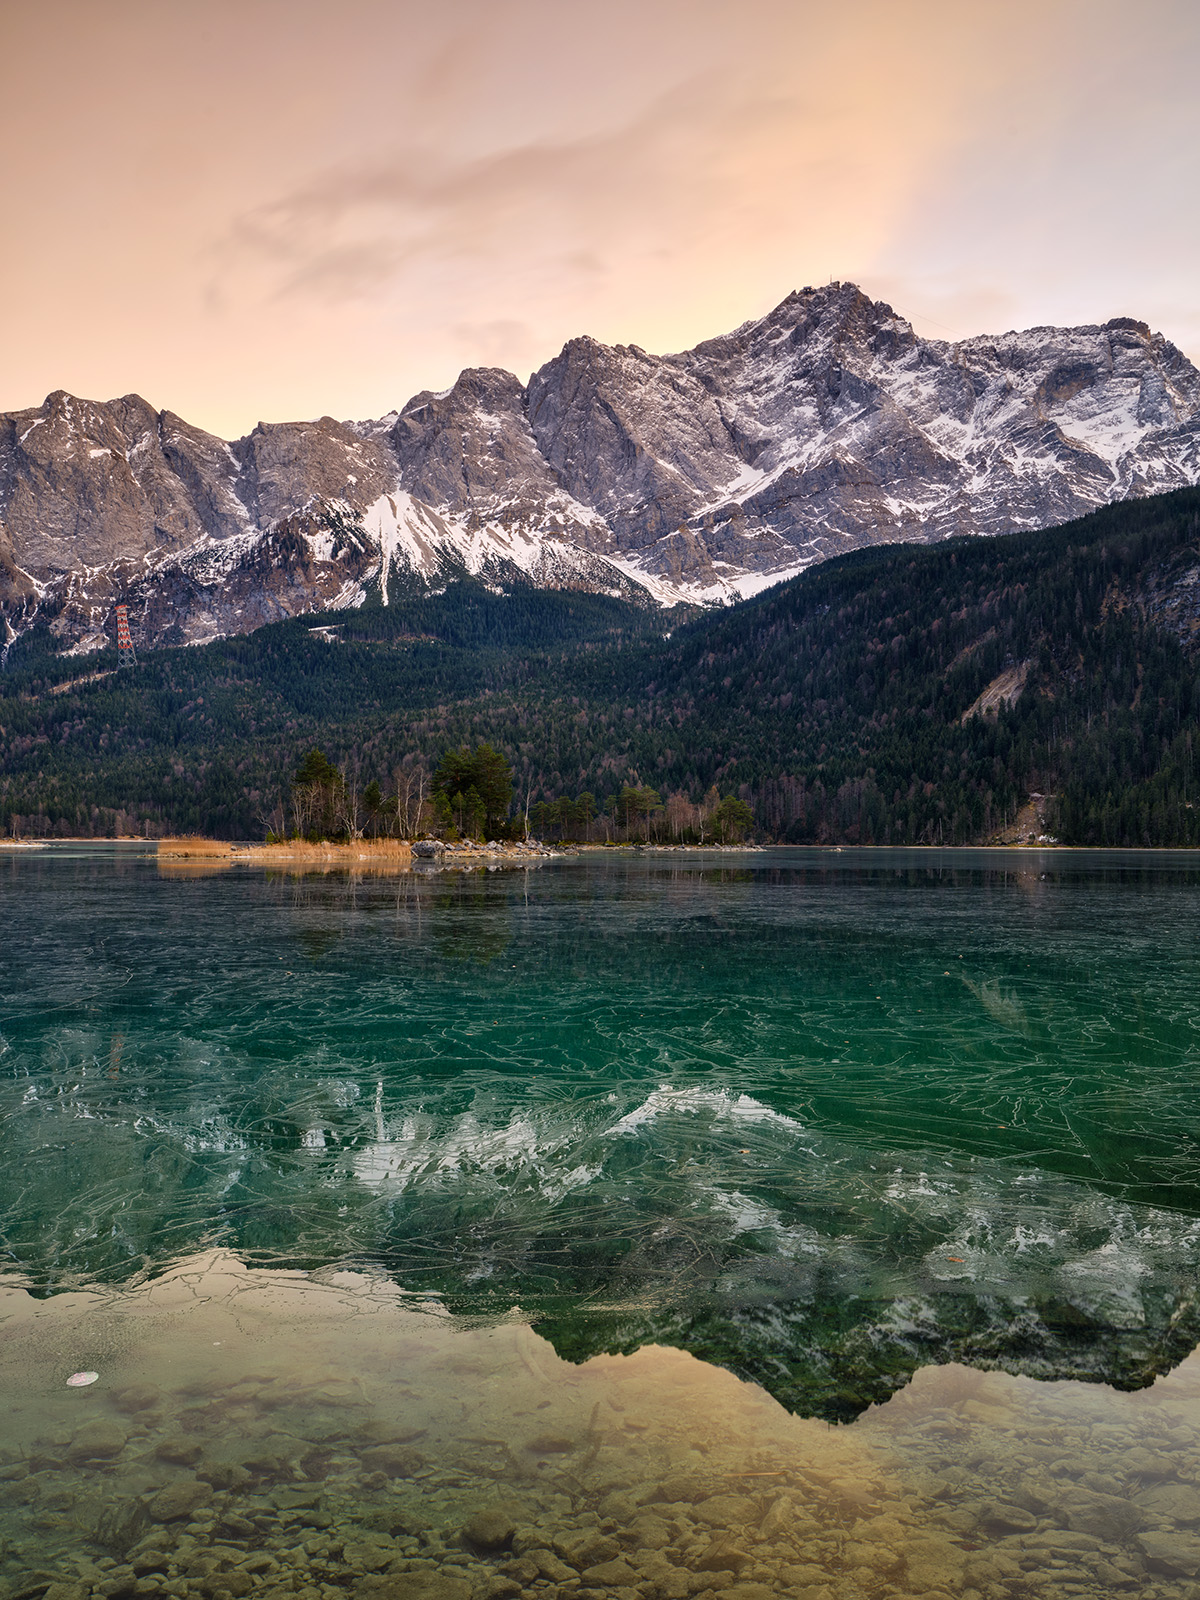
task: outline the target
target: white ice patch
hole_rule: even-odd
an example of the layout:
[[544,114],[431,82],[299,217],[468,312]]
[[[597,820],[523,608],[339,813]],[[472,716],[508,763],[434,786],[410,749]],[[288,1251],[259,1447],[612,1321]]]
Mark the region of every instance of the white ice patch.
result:
[[313,561],[327,563],[333,560],[335,544],[334,536],[326,527],[315,531],[305,531],[304,537]]

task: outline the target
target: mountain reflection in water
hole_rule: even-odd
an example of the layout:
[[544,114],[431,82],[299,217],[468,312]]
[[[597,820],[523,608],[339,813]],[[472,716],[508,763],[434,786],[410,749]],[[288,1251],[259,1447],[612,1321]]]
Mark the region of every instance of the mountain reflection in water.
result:
[[0,1171],[0,1225],[8,1260],[36,1294],[143,1280],[180,1257],[218,1244],[259,1265],[376,1271],[466,1319],[520,1312],[567,1358],[669,1343],[757,1381],[797,1414],[845,1420],[887,1397],[924,1364],[963,1361],[1047,1379],[1079,1377],[1135,1388],[1179,1362],[1200,1339],[1194,1289],[1200,1254],[1200,1180],[1194,1108],[1199,874],[1189,855],[894,851],[566,860],[533,873],[271,878],[243,866],[206,880],[166,877],[135,851],[49,850],[0,862],[0,900],[9,934],[0,955],[0,1107],[9,1158]]
[[[847,1428],[790,1415],[761,1391],[678,1350],[655,1347],[569,1366],[518,1315],[471,1329],[378,1276],[271,1272],[213,1253],[177,1262],[152,1284],[34,1299],[13,1283],[0,1294],[7,1357],[0,1373],[0,1583],[12,1594],[78,1597],[361,1594],[424,1600],[598,1596],[731,1600],[881,1600],[980,1595],[992,1600],[1059,1600],[1072,1595],[1124,1594],[1184,1600],[1200,1567],[1200,1358],[1137,1395],[948,1366],[922,1369],[909,1387]],[[71,1390],[65,1379],[78,1366],[98,1372],[94,1385]]]

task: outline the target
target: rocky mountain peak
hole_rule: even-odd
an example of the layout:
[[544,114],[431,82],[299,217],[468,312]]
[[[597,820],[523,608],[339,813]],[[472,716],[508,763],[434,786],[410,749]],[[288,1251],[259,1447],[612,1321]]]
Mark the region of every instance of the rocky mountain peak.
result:
[[362,437],[349,425],[327,416],[308,423],[260,424],[247,436],[233,445],[233,452],[241,467],[237,493],[257,526],[267,526],[316,501],[340,502],[362,509],[395,484],[396,462],[385,442]]
[[1143,336],[1148,339],[1152,336],[1149,325],[1136,319],[1125,317],[1114,317],[1104,324],[1105,330],[1126,330]]
[[560,488],[557,480],[539,451],[528,421],[526,391],[517,378],[501,368],[477,368],[465,370],[450,389],[440,394],[423,391],[403,408],[390,435],[404,489],[419,499],[450,512],[465,512],[477,519],[495,519],[508,524],[533,516],[535,523],[543,503]]
[[1200,374],[1171,342],[1130,316],[1078,328],[1042,327],[953,341],[920,339],[904,317],[851,282],[797,288],[763,316],[674,355],[577,336],[524,383],[502,368],[468,368],[446,392],[425,391],[377,421],[266,423],[228,443],[133,394],[100,404],[56,391],[39,407],[0,416],[0,602],[9,632],[47,617],[65,641],[83,647],[103,642],[114,599],[125,595],[154,637],[205,637],[295,610],[355,603],[403,566],[437,583],[447,569],[475,571],[489,580],[576,584],[658,599],[726,600],[860,544],[998,532],[1062,522],[1107,501],[1200,482]]

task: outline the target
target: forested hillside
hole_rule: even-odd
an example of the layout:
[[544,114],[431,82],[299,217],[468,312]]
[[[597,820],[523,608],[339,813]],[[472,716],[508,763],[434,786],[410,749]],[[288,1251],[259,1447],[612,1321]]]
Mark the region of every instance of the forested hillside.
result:
[[876,548],[831,561],[746,604],[682,621],[603,597],[519,588],[497,595],[472,580],[333,618],[296,620],[202,648],[155,652],[121,675],[111,657],[55,657],[44,633],[13,648],[0,679],[0,821],[7,832],[63,834],[191,829],[252,838],[267,830],[303,752],[316,745],[358,780],[394,793],[397,769],[433,765],[447,748],[487,740],[511,761],[521,804],[587,794],[602,802],[629,784],[677,797],[676,816],[715,788],[750,803],[761,837],[797,842],[964,843],[1004,835],[1032,795],[1041,795],[1044,830],[1066,843],[1200,844],[1195,763],[1199,681],[1190,639],[1200,591],[1200,490],[1117,504],[1055,531]]

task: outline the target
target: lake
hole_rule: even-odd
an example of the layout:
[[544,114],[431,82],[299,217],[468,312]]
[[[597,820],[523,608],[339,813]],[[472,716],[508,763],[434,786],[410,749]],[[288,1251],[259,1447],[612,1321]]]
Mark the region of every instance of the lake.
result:
[[1200,1121],[1196,1100],[1200,861],[1191,853],[787,850],[713,855],[611,852],[517,870],[294,874],[160,867],[143,846],[0,851],[0,1315],[5,1336],[0,1391],[0,1579],[14,1600],[303,1591],[425,1597],[830,1597],[1192,1595],[1200,1568]]

